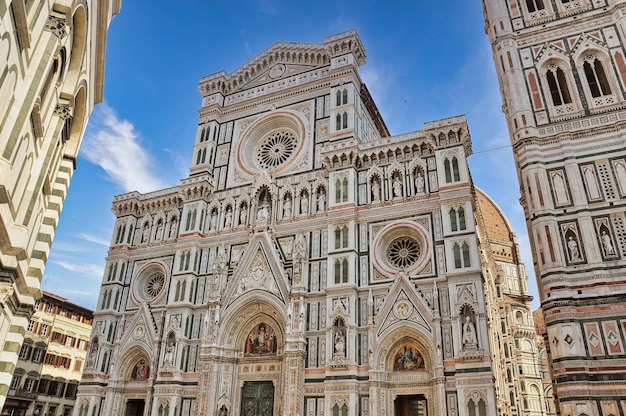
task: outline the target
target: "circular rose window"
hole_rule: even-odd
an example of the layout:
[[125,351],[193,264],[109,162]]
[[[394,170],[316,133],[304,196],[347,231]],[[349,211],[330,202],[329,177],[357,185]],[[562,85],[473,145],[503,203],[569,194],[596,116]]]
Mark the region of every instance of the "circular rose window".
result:
[[293,155],[297,145],[297,141],[295,136],[292,132],[284,131],[278,131],[268,136],[260,143],[257,155],[257,161],[261,167],[268,169],[275,168],[281,165]]
[[149,298],[153,298],[157,296],[163,288],[165,284],[165,276],[161,273],[155,273],[148,278],[145,284],[145,293]]
[[391,242],[387,250],[387,257],[389,262],[400,269],[405,269],[416,263],[420,256],[421,252],[421,247],[419,242],[415,239],[411,237],[400,237]]
[[235,152],[239,169],[238,173],[242,178],[251,177],[263,171],[271,171],[275,174],[281,174],[301,165],[306,155],[304,146],[306,131],[301,115],[290,112],[277,110],[254,122],[242,132],[241,140]]
[[411,276],[418,274],[428,263],[432,256],[430,240],[428,231],[420,224],[414,221],[406,220],[393,222],[376,231],[376,234],[372,243],[373,251],[373,265],[378,271],[390,279],[401,270]]
[[150,263],[140,270],[137,274],[132,285],[132,294],[134,299],[138,302],[151,302],[160,297],[165,291],[167,280],[164,268],[159,263]]

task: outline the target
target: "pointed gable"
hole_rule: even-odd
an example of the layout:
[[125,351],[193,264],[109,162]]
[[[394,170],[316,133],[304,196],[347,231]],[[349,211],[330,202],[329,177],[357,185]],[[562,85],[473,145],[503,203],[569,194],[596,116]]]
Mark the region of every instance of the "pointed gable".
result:
[[152,351],[155,340],[159,340],[156,320],[147,303],[143,302],[140,306],[139,309],[130,322],[126,325],[126,329],[120,341],[120,351],[124,352],[135,346],[141,346],[148,354]]
[[354,55],[357,64],[362,66],[365,62],[365,50],[355,30],[351,30],[324,39],[324,44],[285,42],[277,42],[228,75],[224,70],[201,79],[199,89],[203,95],[218,93],[225,95],[262,85],[266,85],[270,82],[324,67],[330,68],[330,64],[333,57],[349,54]]
[[432,334],[433,330],[432,326],[429,322],[433,321],[433,315],[429,306],[424,303],[421,296],[419,296],[414,286],[408,279],[404,273],[400,272],[397,276],[387,295],[378,315],[375,320],[376,334],[379,337],[390,328],[399,323],[404,325],[409,324],[415,325],[423,329],[427,333]]
[[224,304],[227,308],[241,296],[256,290],[268,293],[273,295],[284,303],[289,294],[289,285],[287,276],[281,264],[280,256],[276,251],[271,243],[271,238],[265,233],[253,236],[247,249],[240,259],[239,263],[234,272],[234,277],[229,283],[224,294]]

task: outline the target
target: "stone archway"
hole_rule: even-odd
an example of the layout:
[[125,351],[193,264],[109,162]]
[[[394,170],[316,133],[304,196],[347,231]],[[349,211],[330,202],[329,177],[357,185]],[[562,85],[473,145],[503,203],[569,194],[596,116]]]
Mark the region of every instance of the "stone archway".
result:
[[443,369],[440,365],[436,348],[429,335],[416,328],[401,326],[385,332],[380,339],[372,363],[373,370],[370,371],[370,395],[374,414],[386,414],[396,416],[431,416],[439,414],[440,403],[445,403],[443,380]]

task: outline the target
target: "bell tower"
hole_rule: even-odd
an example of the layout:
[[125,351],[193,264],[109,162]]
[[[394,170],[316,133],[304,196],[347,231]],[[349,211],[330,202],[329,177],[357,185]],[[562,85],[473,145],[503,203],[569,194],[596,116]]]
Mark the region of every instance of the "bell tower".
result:
[[623,414],[626,410],[626,370],[624,344],[626,332],[626,102],[625,97],[626,65],[624,46],[626,42],[626,0],[483,0],[487,34],[491,43],[520,184],[521,202],[525,212],[542,306],[546,324],[555,397],[562,415],[596,415]]

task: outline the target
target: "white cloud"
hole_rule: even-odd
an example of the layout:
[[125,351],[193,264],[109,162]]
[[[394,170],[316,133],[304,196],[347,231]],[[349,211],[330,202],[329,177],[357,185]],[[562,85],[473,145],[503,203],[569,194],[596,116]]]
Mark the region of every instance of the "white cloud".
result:
[[133,124],[126,120],[120,119],[113,109],[105,104],[100,104],[94,112],[90,120],[92,120],[83,143],[82,153],[90,162],[99,166],[105,171],[110,181],[119,185],[127,192],[133,191],[148,192],[165,187],[161,180],[151,174],[156,170],[149,154],[141,145],[138,134],[135,130]]
[[110,243],[109,240],[106,240],[102,238],[86,233],[79,233],[78,236],[80,239],[93,243],[107,247],[109,247]]
[[94,264],[82,264],[72,263],[64,261],[57,261],[56,264],[61,267],[69,271],[81,274],[91,278],[95,278],[100,279],[103,275],[104,271],[104,267],[100,265]]

